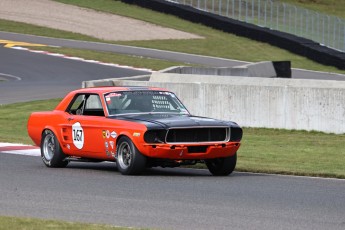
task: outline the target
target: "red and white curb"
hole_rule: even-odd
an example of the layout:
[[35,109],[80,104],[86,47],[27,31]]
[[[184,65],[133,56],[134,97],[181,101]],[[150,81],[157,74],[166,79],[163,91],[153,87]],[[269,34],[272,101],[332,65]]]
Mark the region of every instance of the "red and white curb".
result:
[[94,60],[90,60],[78,57],[75,57],[57,53],[51,53],[53,52],[35,50],[22,47],[18,46],[14,46],[9,48],[20,50],[29,51],[29,52],[42,54],[51,56],[63,58],[73,60],[80,61],[84,62],[97,64],[114,67],[141,71],[150,72],[155,72],[154,70],[145,68],[138,68],[131,66],[122,65],[111,63],[102,62]]
[[36,146],[19,144],[9,143],[0,143],[0,153],[13,154],[20,155],[35,156],[39,156],[41,155],[40,150],[40,148]]

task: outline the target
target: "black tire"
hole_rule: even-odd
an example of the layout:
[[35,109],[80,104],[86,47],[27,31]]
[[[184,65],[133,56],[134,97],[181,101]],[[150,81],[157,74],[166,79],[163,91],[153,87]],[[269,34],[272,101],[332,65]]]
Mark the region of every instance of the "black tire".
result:
[[222,158],[211,159],[205,160],[206,165],[210,172],[215,176],[226,176],[230,174],[234,171],[236,165],[237,159],[237,153],[234,153],[236,154],[230,157]]
[[66,157],[62,150],[57,138],[56,137],[54,133],[50,130],[45,130],[42,135],[41,144],[41,157],[44,163],[47,167],[58,168],[62,168],[67,166],[68,162],[69,161],[65,161],[65,157]]
[[128,137],[124,136],[119,139],[119,140],[117,144],[116,151],[116,164],[119,171],[124,175],[135,175],[139,174],[144,170],[146,166],[147,158],[139,152],[139,151],[133,143]]

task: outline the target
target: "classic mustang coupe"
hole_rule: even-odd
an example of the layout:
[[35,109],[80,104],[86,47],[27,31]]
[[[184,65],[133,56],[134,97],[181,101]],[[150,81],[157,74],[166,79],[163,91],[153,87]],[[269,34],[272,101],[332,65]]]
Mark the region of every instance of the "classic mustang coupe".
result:
[[191,115],[175,94],[165,89],[145,87],[97,87],[80,89],[69,93],[58,105],[53,111],[45,112],[33,112],[29,118],[27,126],[29,135],[36,145],[40,146],[42,160],[47,167],[65,167],[71,161],[97,162],[104,161],[114,161],[122,174],[128,175],[139,174],[147,167],[174,167],[199,163],[205,163],[212,175],[229,175],[234,169],[236,165],[237,154],[242,136],[242,130],[236,123]]

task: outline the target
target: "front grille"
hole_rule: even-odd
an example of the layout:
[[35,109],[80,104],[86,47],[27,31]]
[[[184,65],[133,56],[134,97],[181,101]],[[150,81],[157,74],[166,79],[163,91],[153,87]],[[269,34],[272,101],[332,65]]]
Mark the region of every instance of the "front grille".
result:
[[169,143],[185,143],[206,142],[223,142],[228,140],[229,132],[229,128],[223,127],[218,127],[214,128],[187,128],[171,129],[169,130],[166,138],[166,142]]

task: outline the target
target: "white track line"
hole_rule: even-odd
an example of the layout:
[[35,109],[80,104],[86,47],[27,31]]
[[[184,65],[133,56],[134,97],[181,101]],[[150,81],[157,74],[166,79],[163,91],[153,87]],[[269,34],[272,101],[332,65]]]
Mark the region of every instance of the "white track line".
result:
[[78,57],[67,56],[67,55],[57,53],[53,53],[45,51],[40,51],[26,48],[17,46],[13,46],[15,47],[11,47],[12,49],[28,51],[34,53],[42,54],[51,56],[63,58],[72,60],[85,62],[90,63],[98,64],[108,66],[119,68],[129,69],[134,70],[149,72],[155,72],[154,70],[150,69],[142,68],[138,68],[130,66],[120,65],[118,64],[101,62],[96,60],[90,60]]
[[34,156],[39,156],[41,155],[40,150],[38,147],[35,147],[31,145],[18,144],[12,143],[0,143],[0,153],[13,154],[19,155]]

